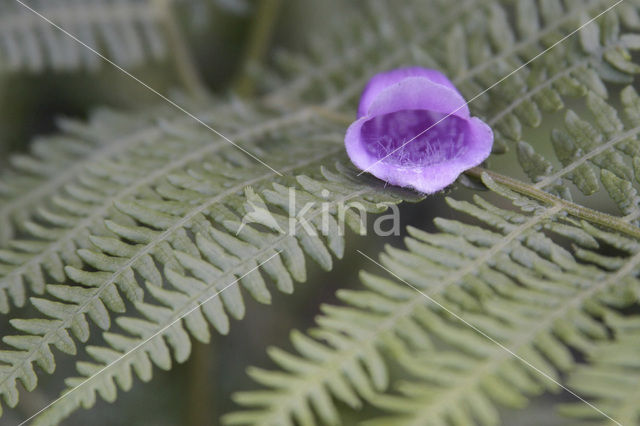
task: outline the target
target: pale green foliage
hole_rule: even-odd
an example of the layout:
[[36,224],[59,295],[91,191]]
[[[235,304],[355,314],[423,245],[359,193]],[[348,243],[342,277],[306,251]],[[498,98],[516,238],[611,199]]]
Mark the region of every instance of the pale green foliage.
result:
[[[73,0],[24,0],[24,3],[123,67],[137,66],[151,59],[162,59],[167,53],[166,37],[162,27],[165,17],[162,5],[165,1],[141,0],[111,1],[103,0],[77,1]],[[63,70],[96,69],[104,63],[99,57],[14,0],[1,0],[0,5],[0,72],[13,72],[21,70],[40,72],[46,69]]]
[[[396,414],[393,418],[377,420],[382,424],[472,424],[474,418],[480,424],[497,424],[498,416],[494,403],[521,408],[528,397],[556,387],[554,383],[513,357],[509,350],[556,380],[575,364],[570,348],[590,353],[599,342],[607,340],[607,328],[598,320],[618,308],[634,305],[640,295],[640,281],[634,275],[640,260],[639,243],[586,225],[581,226],[561,215],[559,206],[543,207],[517,198],[521,211],[503,210],[477,196],[474,203],[449,200],[450,206],[479,220],[485,227],[472,226],[465,221],[436,219],[440,233],[429,234],[410,227],[405,250],[388,247],[379,262],[404,282],[362,272],[361,278],[367,290],[337,292],[347,306],[326,306],[308,336],[295,332],[291,340],[299,355],[293,355],[272,347],[268,354],[287,374],[252,368],[248,372],[256,381],[275,390],[240,393],[233,398],[241,404],[261,408],[255,411],[230,414],[226,418],[228,424],[287,424],[293,417],[304,424],[314,424],[311,406],[324,424],[338,424],[337,412],[331,397],[358,408],[362,399]],[[380,396],[389,386],[387,362],[403,368],[414,380],[398,383],[393,394]],[[429,299],[436,301],[506,347],[502,348],[467,326]],[[624,252],[624,256],[606,257],[594,250],[610,243]],[[577,247],[572,253],[553,242],[552,237],[568,237]],[[615,406],[608,413],[617,419]]]
[[[290,215],[296,217],[305,203],[313,201],[314,207],[305,216],[318,235],[308,234],[303,228],[291,233],[262,232],[246,226],[237,235],[239,222],[235,212],[241,212],[245,194],[237,192],[239,187],[230,186],[216,206],[209,200],[191,210],[192,223],[179,225],[196,233],[194,241],[184,238],[184,249],[172,250],[170,255],[175,258],[164,267],[164,277],[168,282],[169,288],[158,287],[157,281],[147,281],[146,289],[152,297],[146,302],[136,301],[135,306],[145,319],[124,316],[117,318],[117,324],[129,334],[104,333],[108,347],[87,346],[87,351],[96,362],[78,364],[78,372],[88,377],[99,371],[98,378],[87,383],[81,391],[61,401],[40,418],[41,423],[49,424],[79,405],[89,408],[93,405],[96,391],[109,402],[115,399],[117,385],[127,391],[131,386],[131,368],[143,380],[150,379],[151,363],[168,370],[171,365],[170,347],[177,362],[184,362],[190,354],[189,334],[201,342],[209,342],[209,323],[222,335],[229,331],[229,316],[242,320],[245,311],[241,287],[260,303],[270,303],[271,295],[265,284],[263,274],[269,277],[282,292],[293,292],[293,281],[305,281],[305,253],[326,270],[332,267],[332,256],[343,257],[344,241],[335,218],[330,217],[331,234],[325,239],[322,235],[322,202],[326,204],[331,212],[337,214],[336,206],[344,201],[359,201],[370,211],[380,211],[388,203],[398,201],[388,195],[376,195],[374,187],[352,183],[339,175],[325,171],[315,179],[302,175],[284,180],[288,185],[273,184],[273,174],[261,171],[260,176],[251,180],[254,187],[274,187],[264,192],[265,198],[281,228],[287,227],[288,218],[278,212],[278,207],[286,211],[290,187],[295,189],[300,205]],[[323,146],[322,153],[307,162],[315,165],[335,153]],[[282,171],[293,172],[308,165],[299,161],[300,152],[288,152],[296,157],[296,167],[281,167]],[[359,232],[359,217],[349,210],[351,218],[348,222]],[[113,366],[108,365],[133,347],[132,354]],[[70,389],[85,381],[84,377],[67,380]],[[336,190],[329,196],[324,196],[316,191],[332,186]],[[158,245],[161,238],[146,243],[147,247]],[[173,246],[181,243],[170,237],[166,241]],[[205,304],[193,311],[197,303],[207,300]],[[205,221],[212,220],[219,228],[213,227]],[[203,214],[205,207],[212,210]],[[175,322],[186,314],[184,320]],[[232,285],[239,280],[240,286]],[[62,292],[56,296],[65,297]]]
[[[49,318],[11,321],[24,335],[3,338],[17,350],[0,352],[7,365],[0,369],[0,391],[11,406],[17,403],[16,381],[20,379],[28,390],[36,386],[35,362],[50,373],[55,365],[51,346],[70,354],[78,352],[73,337],[84,343],[89,337],[89,319],[106,331],[112,326],[109,311],[124,312],[123,294],[150,322],[120,318],[118,325],[138,338],[128,346],[111,333],[104,336],[118,351],[134,345],[241,275],[241,286],[260,302],[269,303],[271,296],[259,271],[244,275],[277,252],[282,252],[260,268],[284,293],[293,291],[293,280],[305,281],[305,253],[327,270],[332,267],[332,255],[342,257],[345,242],[335,219],[330,219],[328,237],[298,232],[291,236],[285,217],[295,217],[307,202],[315,202],[313,210],[304,217],[314,226],[321,230],[322,203],[326,201],[330,215],[338,215],[337,204],[358,201],[369,211],[383,211],[387,203],[400,200],[388,192],[378,194],[378,184],[355,183],[335,171],[335,162],[346,163],[342,146],[333,138],[313,137],[306,145],[288,142],[308,126],[309,110],[271,119],[238,102],[236,110],[203,111],[199,116],[235,140],[243,141],[285,176],[280,177],[220,138],[212,141],[209,132],[186,117],[161,119],[162,111],[154,111],[154,123],[142,126],[142,116],[134,119],[141,128],[114,140],[47,182],[48,197],[20,210],[32,218],[3,254],[7,271],[2,283],[19,295],[14,301],[24,302],[22,276],[35,283],[29,271],[45,273],[60,283],[46,285],[47,298],[32,298],[32,305]],[[245,191],[260,191],[286,234],[246,226],[235,236],[245,207]],[[239,288],[233,286],[203,310],[208,320],[220,333],[228,333],[227,313],[236,318],[244,317],[244,306]],[[209,340],[206,322],[187,319],[186,327],[197,339]],[[190,352],[183,339],[172,340],[180,350],[177,358],[182,362]],[[350,209],[347,223],[358,230],[359,216]],[[166,357],[151,353],[151,360],[166,368]],[[297,205],[289,207],[289,190],[296,190]],[[162,333],[151,346],[166,350]],[[148,289],[155,302],[143,301],[143,287]],[[130,368],[125,362],[114,367],[119,375]],[[102,394],[104,382],[96,380],[92,382]],[[104,353],[96,350],[97,361],[105,361]],[[182,327],[178,324],[165,333],[169,334]],[[144,346],[138,356],[146,356]]]
[[[244,0],[41,0],[24,0],[23,3],[117,64],[127,69],[166,58],[170,48],[166,23],[180,10],[191,8],[200,25],[208,23],[208,15],[211,4],[232,13],[246,13],[250,8]],[[0,73],[25,71],[37,73],[47,70],[63,71],[98,70],[104,63],[103,59],[15,0],[0,0]]]
[[[78,265],[82,263],[76,252],[77,247],[88,245],[87,235],[80,230],[89,225],[96,225],[94,219],[110,210],[117,197],[103,200],[90,192],[94,189],[107,193],[114,190],[113,185],[126,186],[134,177],[116,176],[116,182],[105,188],[100,188],[101,180],[90,180],[92,176],[109,180],[110,166],[118,170],[118,164],[112,164],[110,159],[119,155],[123,161],[138,165],[135,147],[145,141],[159,138],[165,133],[155,120],[162,120],[167,114],[166,109],[153,109],[147,113],[131,117],[105,110],[96,113],[87,125],[65,120],[58,123],[66,134],[35,141],[30,155],[13,155],[9,161],[10,167],[4,170],[0,184],[0,240],[3,248],[0,252],[0,312],[9,311],[9,295],[15,305],[22,306],[25,301],[25,280],[29,282],[34,292],[41,294],[44,290],[45,272],[59,282],[65,280],[64,265]],[[93,217],[82,204],[74,204],[74,198],[92,205],[99,211]],[[145,155],[149,171],[161,163],[158,158],[154,163]],[[104,162],[102,171],[91,166]],[[80,174],[86,176],[81,184],[76,183]],[[69,229],[68,233],[61,235],[56,229]],[[83,217],[83,221],[76,223],[76,217]],[[180,119],[180,123],[188,123],[187,119]]]
[[[166,369],[190,356],[191,337],[203,342],[210,340],[210,327],[225,335],[230,319],[244,317],[243,291],[265,304],[272,298],[266,280],[286,293],[306,277],[306,257],[328,270],[345,249],[335,218],[338,204],[358,200],[372,213],[412,195],[355,175],[343,153],[344,124],[331,121],[332,116],[353,117],[359,91],[374,72],[412,64],[444,70],[469,100],[610,5],[608,1],[521,0],[514,2],[470,0],[462,2],[440,1],[395,8],[393,2],[370,2],[369,13],[345,16],[337,36],[312,43],[310,54],[280,56],[280,71],[265,70],[262,81],[270,91],[262,101],[222,100],[183,104],[206,123],[253,152],[284,175],[278,176],[180,113],[163,107],[133,116],[102,112],[85,125],[65,121],[62,135],[34,145],[31,155],[12,157],[12,168],[0,176],[0,307],[4,312],[28,302],[43,315],[34,319],[12,319],[18,335],[2,339],[10,348],[0,352],[0,392],[11,407],[18,402],[18,380],[31,390],[38,384],[35,363],[50,374],[56,367],[51,346],[73,356],[83,347],[91,360],[77,363],[78,376],[66,380],[70,394],[37,419],[42,424],[56,423],[79,407],[92,407],[97,394],[109,401],[133,385],[133,373],[143,381],[151,379],[153,365]],[[296,331],[292,337],[298,356],[274,348],[269,353],[284,372],[250,369],[251,376],[269,389],[238,394],[235,399],[249,410],[227,415],[226,422],[237,424],[339,423],[336,399],[356,409],[366,402],[388,411],[390,424],[444,424],[497,423],[496,403],[516,407],[554,385],[429,302],[423,295],[436,299],[553,378],[576,367],[572,349],[595,355],[610,337],[602,317],[612,317],[618,308],[637,305],[640,244],[635,240],[577,220],[561,199],[547,204],[518,194],[484,176],[484,183],[492,192],[469,203],[449,198],[451,208],[466,215],[464,220],[436,219],[439,234],[411,229],[406,251],[389,247],[380,262],[425,295],[398,281],[363,273],[366,290],[338,292],[346,306],[326,307],[310,337]],[[495,128],[497,152],[513,148],[533,190],[547,191],[569,201],[604,190],[619,208],[621,224],[638,224],[638,200],[640,100],[631,84],[639,69],[629,52],[638,48],[639,6],[630,0],[474,100],[470,108]],[[316,204],[306,216],[317,230],[323,202],[331,214],[328,236],[280,232],[308,200]],[[528,126],[537,126],[564,107],[564,124],[551,133],[548,145],[523,141]],[[242,216],[257,205],[273,212],[277,224],[262,218],[238,231]],[[103,343],[85,347],[91,322],[103,329]],[[389,365],[404,369],[405,381],[396,384]],[[193,311],[194,307],[239,279],[239,283]],[[611,415],[634,400],[604,406]],[[300,205],[289,206],[289,191],[294,191]],[[347,223],[358,230],[357,216],[350,214]],[[620,252],[615,256],[604,253],[611,246]],[[593,396],[615,399],[611,393]]]
[[[591,365],[578,367],[569,378],[569,384],[583,395],[587,395],[594,398],[594,402],[600,407],[617,414],[616,420],[622,424],[629,425],[640,423],[640,360],[638,356],[640,349],[640,316],[621,317],[614,315],[605,316],[607,325],[612,328],[614,335],[613,341],[598,343],[589,354]],[[582,404],[562,405],[561,410],[567,414],[587,420],[591,420],[595,424],[606,424],[601,417],[594,416],[593,412],[589,412]]]

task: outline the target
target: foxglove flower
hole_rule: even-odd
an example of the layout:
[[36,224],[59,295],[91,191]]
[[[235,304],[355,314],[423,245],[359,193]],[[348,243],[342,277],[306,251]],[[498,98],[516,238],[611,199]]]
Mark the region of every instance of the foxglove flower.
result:
[[462,172],[481,163],[490,155],[493,139],[492,129],[478,118],[472,117],[464,99],[448,78],[438,71],[416,67],[410,67],[378,74],[371,79],[362,93],[358,110],[357,120],[350,125],[345,136],[345,145],[350,159],[358,168],[394,185],[413,188],[424,193],[434,193],[453,183]]

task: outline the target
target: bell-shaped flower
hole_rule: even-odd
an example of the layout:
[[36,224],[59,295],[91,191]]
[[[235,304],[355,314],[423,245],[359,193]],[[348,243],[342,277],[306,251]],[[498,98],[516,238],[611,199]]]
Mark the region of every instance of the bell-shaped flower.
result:
[[490,127],[477,117],[471,117],[467,103],[451,82],[439,71],[415,67],[398,69],[378,74],[369,81],[361,96],[357,119],[348,129],[345,138],[346,149],[351,160],[358,168],[394,185],[413,188],[424,193],[434,193],[453,183],[462,172],[479,164],[489,156],[493,142],[493,133]]

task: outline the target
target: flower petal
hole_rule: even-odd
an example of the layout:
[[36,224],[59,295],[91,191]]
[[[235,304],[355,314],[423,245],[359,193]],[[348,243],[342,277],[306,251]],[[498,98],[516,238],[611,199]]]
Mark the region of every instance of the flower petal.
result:
[[368,117],[364,117],[357,120],[348,127],[345,137],[345,146],[349,157],[355,166],[362,170],[365,170],[377,160],[365,149],[365,147],[361,142],[361,130],[362,126],[368,119]]
[[371,116],[403,110],[425,110],[454,115],[464,118],[470,118],[470,111],[463,97],[455,90],[443,85],[435,83],[423,77],[407,77],[401,81],[381,91],[371,103],[367,111],[367,115]]
[[359,105],[357,118],[367,115],[367,112],[371,104],[381,91],[392,85],[397,83],[408,77],[421,77],[429,79],[431,82],[448,87],[456,92],[462,98],[453,84],[446,76],[439,71],[431,69],[427,69],[419,67],[409,67],[405,68],[401,68],[377,74],[367,84],[361,96]]
[[468,168],[477,166],[478,165],[488,158],[491,152],[494,138],[492,129],[483,121],[476,117],[473,117],[468,121],[469,125],[469,132],[467,140],[468,148],[467,153],[463,158],[466,164],[470,164]]

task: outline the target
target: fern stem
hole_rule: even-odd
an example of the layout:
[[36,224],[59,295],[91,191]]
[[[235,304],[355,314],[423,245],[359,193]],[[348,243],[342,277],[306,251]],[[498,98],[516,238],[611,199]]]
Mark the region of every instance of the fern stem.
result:
[[197,426],[209,424],[212,419],[216,417],[216,401],[213,383],[210,378],[214,376],[211,371],[214,367],[216,359],[217,352],[213,350],[213,342],[208,343],[194,342],[192,353],[192,358],[188,364],[188,371],[189,383],[187,391],[187,396],[186,407],[188,413],[187,426]]
[[516,179],[479,167],[475,167],[466,171],[465,174],[480,179],[484,176],[488,176],[496,182],[518,193],[550,205],[561,206],[563,211],[573,216],[611,229],[640,240],[640,228],[629,223],[622,218],[597,211],[589,208],[563,199]]
[[341,124],[350,125],[354,120],[356,118],[341,112],[336,112],[326,108],[322,106],[310,106],[311,110],[318,115],[336,123]]
[[243,61],[240,75],[233,85],[235,92],[242,96],[249,96],[255,91],[255,81],[252,75],[252,69],[263,61],[268,49],[279,13],[282,0],[260,0],[254,23],[251,29],[248,42]]
[[201,78],[196,66],[195,60],[189,48],[171,7],[171,0],[155,0],[155,5],[163,22],[168,34],[171,47],[171,51],[174,55],[174,61],[179,78],[186,89],[190,94],[197,98],[204,98],[209,91]]

